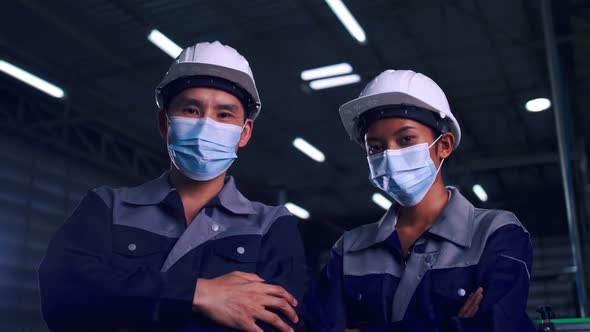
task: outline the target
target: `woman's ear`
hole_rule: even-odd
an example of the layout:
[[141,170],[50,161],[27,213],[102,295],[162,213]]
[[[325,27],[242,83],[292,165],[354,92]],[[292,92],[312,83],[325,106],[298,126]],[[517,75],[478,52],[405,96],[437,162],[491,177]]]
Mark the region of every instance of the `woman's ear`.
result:
[[454,145],[455,139],[455,138],[453,134],[449,132],[447,132],[442,135],[439,141],[438,148],[438,153],[440,158],[443,159],[447,159],[452,153]]
[[168,125],[168,121],[165,110],[160,110],[158,113],[158,125],[161,136],[165,141],[167,138]]
[[247,119],[241,134],[241,137],[239,142],[238,147],[239,148],[245,147],[248,143],[251,137],[254,125],[254,123],[252,119]]

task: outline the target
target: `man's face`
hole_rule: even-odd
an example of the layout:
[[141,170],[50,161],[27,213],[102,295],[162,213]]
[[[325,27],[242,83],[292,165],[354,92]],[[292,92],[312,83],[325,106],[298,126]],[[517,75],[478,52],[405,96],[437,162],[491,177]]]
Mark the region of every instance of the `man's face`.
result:
[[207,117],[218,122],[232,124],[242,126],[245,120],[245,112],[242,103],[233,95],[222,90],[211,88],[197,87],[199,88],[190,88],[182,91],[171,100],[167,111],[169,116],[176,116],[192,118],[198,118]]
[[241,102],[233,95],[225,91],[213,88],[198,87],[186,89],[177,95],[170,101],[168,109],[159,113],[159,125],[161,134],[165,139],[167,136],[167,125],[166,112],[169,117],[174,116],[192,118],[201,118],[206,117],[218,122],[244,127],[238,147],[244,147],[249,141],[253,127],[253,121],[250,119],[246,119],[245,111]]
[[[373,122],[366,132],[365,139],[365,147],[368,155],[372,155],[381,153],[387,150],[395,150],[404,148],[423,143],[430,145],[438,138],[434,136],[431,128],[419,122],[410,119],[400,118],[385,118]],[[454,136],[450,133],[445,133],[438,143],[430,151],[431,158],[435,163],[439,163],[441,158],[447,158],[451,153],[454,141]]]

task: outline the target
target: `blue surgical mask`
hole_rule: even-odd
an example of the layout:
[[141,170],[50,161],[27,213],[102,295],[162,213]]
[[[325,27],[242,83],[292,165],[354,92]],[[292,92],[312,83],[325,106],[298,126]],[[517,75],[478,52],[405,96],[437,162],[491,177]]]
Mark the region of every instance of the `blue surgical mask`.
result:
[[406,148],[394,150],[387,150],[380,154],[372,155],[367,157],[370,170],[370,180],[373,185],[389,194],[392,198],[402,206],[407,207],[414,206],[421,202],[431,188],[444,161],[443,159],[437,170],[430,156],[429,149],[443,136],[439,136],[430,146],[426,143],[419,144]]
[[168,133],[168,151],[172,162],[183,174],[192,179],[200,181],[206,181],[217,177],[226,171],[237,157],[235,150],[240,140],[243,127],[229,124],[220,123],[206,117],[202,118],[189,118],[172,116],[169,120]]

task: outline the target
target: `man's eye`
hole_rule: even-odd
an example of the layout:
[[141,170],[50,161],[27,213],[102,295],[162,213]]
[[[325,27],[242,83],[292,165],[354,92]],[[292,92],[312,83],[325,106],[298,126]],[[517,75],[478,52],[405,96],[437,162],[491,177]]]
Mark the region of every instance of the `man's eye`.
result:
[[369,151],[368,151],[370,155],[377,153],[381,151],[382,151],[382,146],[369,146]]
[[220,113],[218,116],[221,118],[229,118],[233,117],[233,114],[231,113]]

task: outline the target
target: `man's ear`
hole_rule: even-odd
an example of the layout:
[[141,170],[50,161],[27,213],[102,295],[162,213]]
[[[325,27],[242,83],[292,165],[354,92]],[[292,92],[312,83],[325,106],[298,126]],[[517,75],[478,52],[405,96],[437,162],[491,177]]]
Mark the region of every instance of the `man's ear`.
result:
[[245,123],[244,128],[241,134],[241,137],[239,142],[238,147],[239,148],[245,147],[248,143],[251,137],[254,125],[254,123],[252,119],[247,119]]
[[162,138],[165,140],[167,139],[168,124],[168,120],[166,116],[166,111],[161,109],[158,113],[158,127]]
[[454,145],[455,139],[454,135],[452,133],[448,132],[442,135],[437,145],[438,154],[441,159],[447,159],[452,153]]

